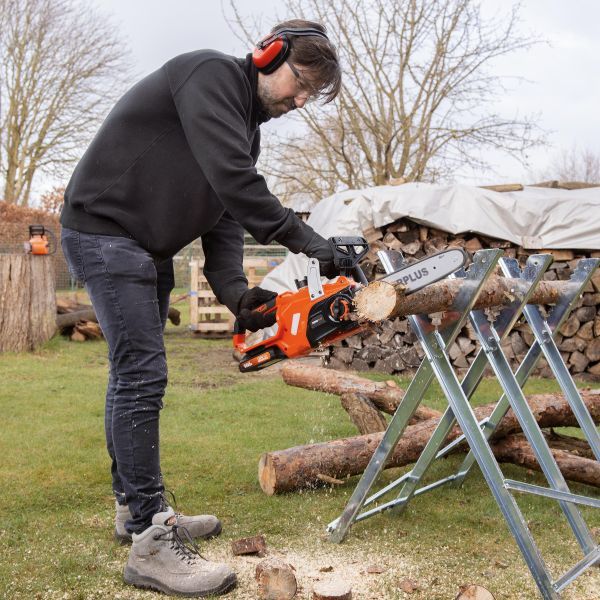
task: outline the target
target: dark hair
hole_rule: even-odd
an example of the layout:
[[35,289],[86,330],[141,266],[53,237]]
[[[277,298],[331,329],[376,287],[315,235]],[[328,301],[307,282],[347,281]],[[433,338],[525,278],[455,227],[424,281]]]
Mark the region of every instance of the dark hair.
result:
[[[338,55],[331,41],[318,35],[312,36],[294,36],[287,33],[291,46],[289,60],[293,63],[305,68],[309,74],[308,82],[315,91],[315,95],[320,98],[326,103],[331,102],[338,94],[341,88],[341,72]],[[319,23],[301,19],[291,19],[280,23],[272,28],[272,32],[282,29],[314,28],[326,34],[326,28]]]

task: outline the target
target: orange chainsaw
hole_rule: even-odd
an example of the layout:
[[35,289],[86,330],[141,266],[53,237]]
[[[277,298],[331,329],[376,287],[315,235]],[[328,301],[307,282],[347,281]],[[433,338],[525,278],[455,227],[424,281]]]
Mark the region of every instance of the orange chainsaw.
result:
[[[341,274],[331,283],[321,284],[319,264],[316,259],[309,259],[307,275],[303,280],[296,280],[297,292],[286,291],[254,310],[264,314],[275,312],[277,330],[274,335],[250,346],[246,345],[245,332],[236,320],[234,328],[233,345],[242,355],[239,364],[240,372],[246,372],[260,370],[281,360],[306,355],[317,348],[325,347],[361,331],[364,326],[350,319],[355,293],[368,282],[358,263],[369,249],[367,241],[361,237],[333,237],[328,240],[334,254],[334,262]],[[392,262],[397,270],[383,278],[384,281],[405,283],[407,295],[442,279],[461,268],[467,260],[467,255],[461,248],[451,248],[407,265],[403,264],[401,253],[390,251],[379,253],[380,259]]]
[[29,241],[23,243],[25,252],[35,255],[48,255],[56,253],[57,245],[56,237],[54,235],[51,230],[50,230],[43,225],[29,225]]

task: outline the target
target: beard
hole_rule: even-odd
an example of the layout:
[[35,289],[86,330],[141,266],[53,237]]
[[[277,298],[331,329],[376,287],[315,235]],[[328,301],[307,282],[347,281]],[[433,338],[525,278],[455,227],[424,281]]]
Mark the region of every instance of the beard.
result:
[[264,111],[272,118],[278,118],[290,111],[295,109],[294,101],[293,97],[279,97],[274,94],[268,82],[265,82],[257,91],[258,98],[261,102]]

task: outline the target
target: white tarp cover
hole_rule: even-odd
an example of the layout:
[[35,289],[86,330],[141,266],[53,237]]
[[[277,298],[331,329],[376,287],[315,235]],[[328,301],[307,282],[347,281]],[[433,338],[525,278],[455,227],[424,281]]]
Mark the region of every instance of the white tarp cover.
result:
[[[528,249],[600,249],[600,187],[572,191],[556,189],[525,187],[522,191],[501,193],[466,185],[442,185],[419,183],[409,183],[399,186],[382,186],[359,190],[349,190],[331,196],[316,204],[307,222],[325,238],[337,235],[361,235],[365,229],[383,226],[405,216],[416,222],[455,234],[472,232],[512,242]],[[264,279],[261,285],[274,291],[295,290],[294,279],[305,277],[307,258],[303,255],[290,255]]]

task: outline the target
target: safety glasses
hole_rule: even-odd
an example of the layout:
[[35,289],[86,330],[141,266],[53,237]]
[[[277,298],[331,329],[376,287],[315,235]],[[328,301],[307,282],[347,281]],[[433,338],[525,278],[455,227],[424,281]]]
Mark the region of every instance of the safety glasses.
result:
[[297,81],[299,93],[296,95],[300,96],[301,95],[306,97],[306,103],[312,102],[316,100],[318,96],[318,91],[310,84],[305,80],[301,72],[288,60],[286,60],[286,63],[289,67]]

